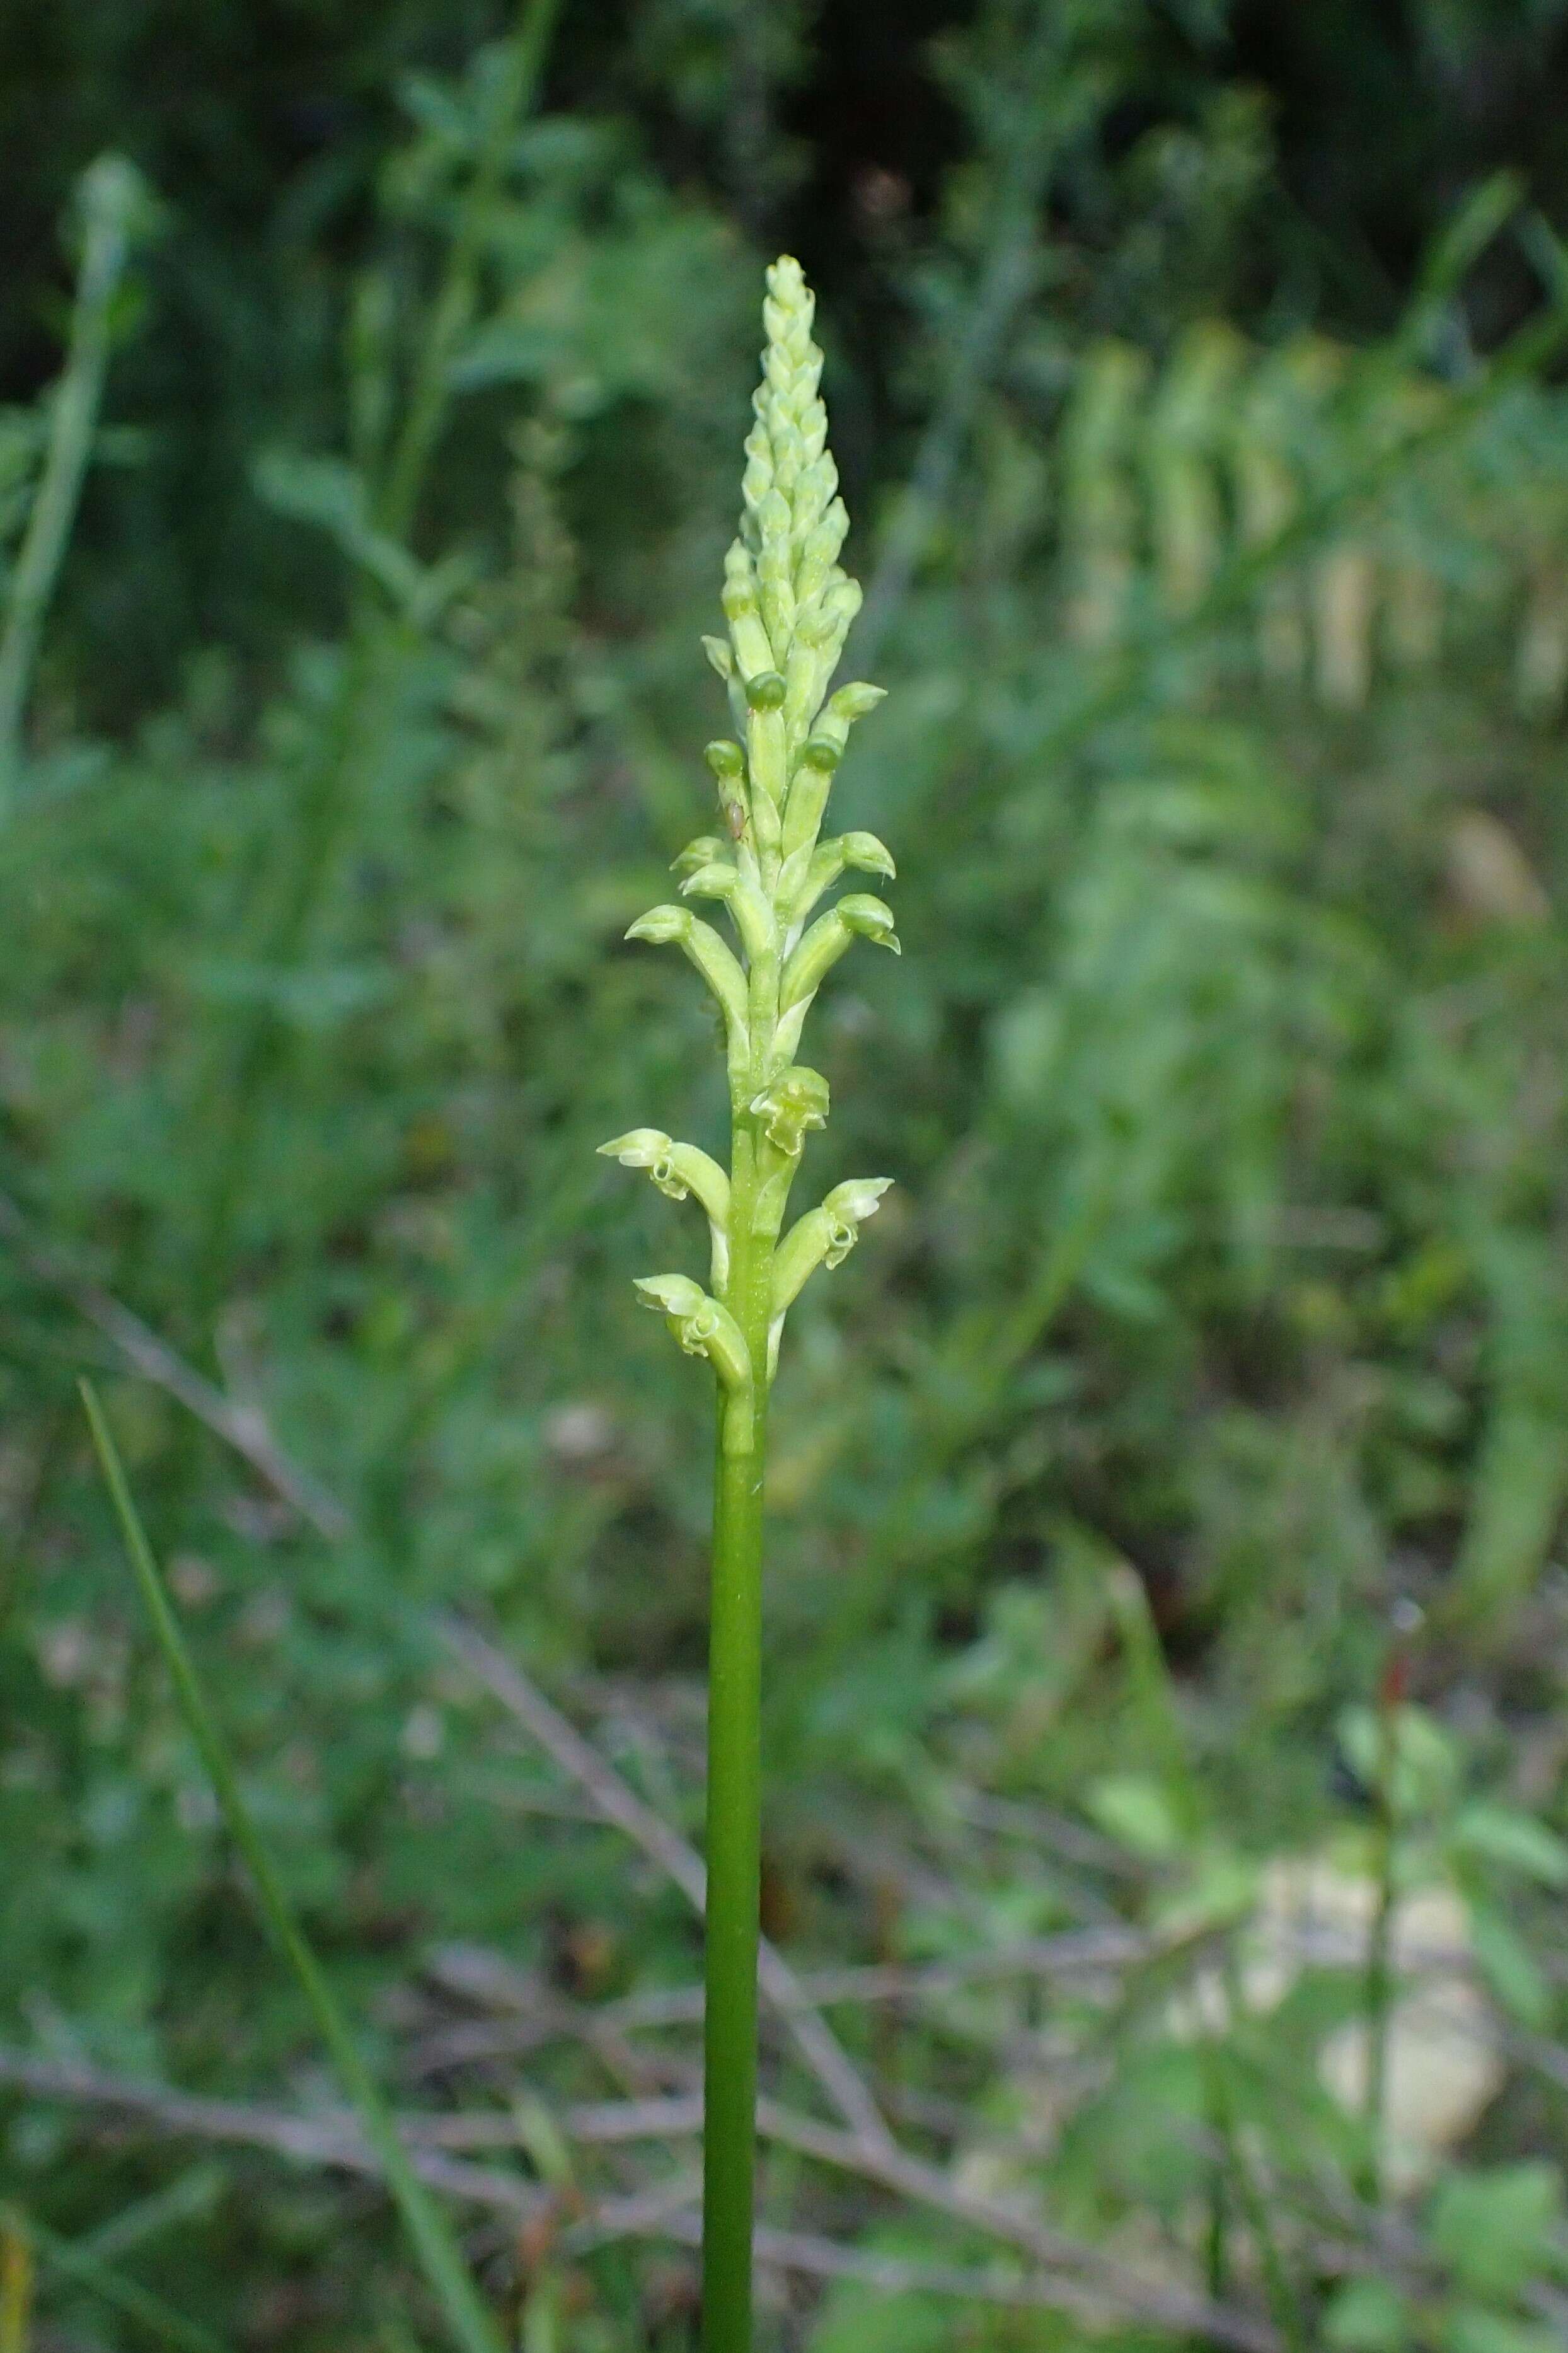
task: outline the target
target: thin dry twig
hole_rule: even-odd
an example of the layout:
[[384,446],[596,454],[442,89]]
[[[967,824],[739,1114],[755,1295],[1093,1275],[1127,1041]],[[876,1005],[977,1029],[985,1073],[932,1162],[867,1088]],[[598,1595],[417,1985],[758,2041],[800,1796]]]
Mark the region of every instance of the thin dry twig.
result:
[[[426,2036],[416,2057],[416,2070],[425,2073],[524,2055],[554,2041],[575,2040],[607,2052],[613,2036],[617,2073],[646,2063],[623,2039],[636,2032],[701,2025],[705,2002],[701,1984],[656,1989],[598,2004],[572,2003],[486,1947],[465,1945],[443,1947],[425,1966],[435,1984],[507,2016],[447,2024]],[[816,2008],[934,2000],[969,1986],[1020,1978],[1100,1978],[1175,1955],[1191,1944],[1188,1938],[1162,1941],[1129,1928],[1093,1927],[1035,1938],[930,1963],[853,1965],[796,1972],[800,1990]]]
[[99,1285],[77,1272],[55,1249],[38,1240],[16,1202],[0,1194],[0,1234],[13,1240],[30,1273],[68,1300],[82,1316],[102,1333],[138,1372],[170,1395],[235,1450],[297,1514],[330,1542],[342,1542],[353,1533],[353,1522],[345,1507],[316,1477],[295,1462],[274,1437],[264,1415],[254,1406],[234,1402],[180,1357],[150,1326]]
[[[1020,2250],[1042,2268],[1026,2278],[895,2264],[803,2234],[763,2230],[757,2239],[758,2260],[819,2276],[859,2277],[879,2286],[924,2284],[933,2291],[1097,2314],[1121,2313],[1250,2353],[1279,2353],[1275,2333],[1251,2315],[1146,2279],[1092,2247],[1054,2232],[1021,2210],[965,2193],[942,2174],[894,2148],[884,2154],[868,2148],[859,2137],[765,2101],[759,2103],[758,2127],[765,2139],[888,2189]],[[349,2110],[312,2116],[198,2096],[69,2061],[40,2057],[0,2047],[0,2084],[46,2098],[109,2108],[172,2134],[268,2149],[299,2161],[378,2178],[381,2170]],[[447,2116],[403,2113],[397,2127],[423,2179],[471,2204],[523,2219],[535,2219],[559,2204],[555,2193],[520,2177],[449,2154],[455,2148],[521,2147],[519,2120],[498,2114]],[[684,2175],[632,2195],[587,2203],[563,2242],[583,2250],[623,2237],[659,2237],[694,2243],[700,2220],[691,2206],[696,2182]],[[682,2137],[701,2130],[701,2100],[691,2098],[567,2105],[553,2118],[564,2139],[586,2146]]]
[[[1135,2302],[1113,2295],[1078,2280],[1045,2272],[1018,2273],[926,2264],[849,2248],[818,2235],[759,2225],[753,2242],[758,2263],[811,2277],[853,2279],[888,2295],[917,2293],[1021,2308],[1068,2311],[1101,2327],[1113,2318],[1131,2318],[1237,2348],[1237,2353],[1279,2353],[1280,2339],[1266,2323],[1144,2283]],[[645,2223],[642,2200],[606,2200],[595,2216],[563,2234],[563,2246],[575,2253],[616,2238],[654,2236],[694,2246],[700,2242],[700,2216],[664,2209]]]
[[[171,2135],[267,2148],[299,2161],[381,2178],[380,2163],[365,2143],[352,2112],[339,2110],[319,2117],[188,2094],[163,2085],[125,2077],[68,2060],[47,2059],[0,2047],[0,2084],[26,2092],[35,2097],[108,2108],[141,2119]],[[432,2186],[476,2204],[530,2217],[539,2211],[546,2195],[521,2178],[442,2154],[422,2133],[423,2118],[406,2118],[414,2169]]]
[[[493,1696],[585,1790],[606,1820],[630,1837],[663,1871],[700,1915],[707,1901],[704,1863],[691,1847],[633,1791],[626,1782],[510,1660],[464,1620],[447,1616],[437,1620],[440,1635]],[[808,2066],[843,2120],[868,2150],[892,2151],[893,2138],[866,2086],[804,1989],[793,1968],[765,1939],[758,1956],[760,1989],[784,2021]]]

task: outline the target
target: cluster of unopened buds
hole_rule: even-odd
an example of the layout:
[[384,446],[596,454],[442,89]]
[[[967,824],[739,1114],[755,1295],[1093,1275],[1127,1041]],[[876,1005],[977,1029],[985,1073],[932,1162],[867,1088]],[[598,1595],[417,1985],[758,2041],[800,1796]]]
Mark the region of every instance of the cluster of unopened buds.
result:
[[628,938],[678,945],[706,980],[724,1019],[731,1106],[731,1168],[655,1129],[635,1129],[599,1148],[678,1199],[696,1196],[711,1229],[710,1290],[680,1274],[650,1275],[637,1285],[646,1303],[665,1314],[684,1350],[708,1356],[735,1409],[726,1416],[726,1444],[749,1445],[753,1403],[773,1377],[784,1316],[813,1271],[840,1264],[891,1180],[849,1179],[784,1232],[784,1217],[807,1134],[826,1124],[828,1082],[796,1060],[805,1018],[827,972],[858,938],[899,951],[890,909],[869,892],[850,892],[811,920],[823,896],[850,871],[890,880],[894,862],[882,842],[867,831],[820,839],[831,786],[852,726],[882,699],[882,689],[857,682],[827,691],[861,594],[837,562],[847,527],[818,389],[822,356],[811,338],[814,302],[796,263],[785,257],[768,272],[763,371],[746,449],[742,528],[727,556],[723,603],[729,635],[703,644],[727,691],[736,734],[707,746],[724,830],[692,840],[675,861],[682,900],[720,902],[734,932],[735,947],[686,903],[659,904],[632,924]]

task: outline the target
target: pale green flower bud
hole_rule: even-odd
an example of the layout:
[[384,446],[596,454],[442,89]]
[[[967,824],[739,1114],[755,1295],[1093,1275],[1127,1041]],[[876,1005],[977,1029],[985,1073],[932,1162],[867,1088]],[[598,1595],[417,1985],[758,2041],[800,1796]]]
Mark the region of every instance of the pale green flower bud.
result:
[[733,650],[727,641],[706,634],[701,639],[703,649],[710,664],[725,684],[732,722],[738,730],[743,731],[745,723],[745,703],[736,674]]
[[820,1207],[801,1217],[779,1248],[774,1261],[773,1309],[775,1319],[783,1317],[816,1266],[825,1264],[830,1271],[841,1264],[858,1240],[860,1224],[876,1211],[892,1179],[851,1179],[833,1188]]
[[[746,759],[740,744],[730,739],[718,739],[706,745],[704,756],[715,779],[720,801],[731,838],[737,843],[744,839],[749,822],[749,809],[744,783]],[[740,708],[738,723],[745,727],[748,720],[742,691],[737,685],[731,690]]]
[[817,723],[816,733],[826,740],[837,744],[841,753],[847,742],[850,726],[874,710],[886,697],[887,690],[863,681],[851,681],[836,691],[827,702]]
[[742,679],[773,670],[775,665],[774,651],[763,623],[753,563],[744,544],[739,540],[732,544],[726,559],[726,577],[721,601],[730,629],[737,673]]
[[694,873],[711,864],[726,862],[730,845],[716,836],[702,836],[695,839],[685,847],[671,862],[671,871],[680,874]]
[[685,907],[663,903],[648,911],[627,929],[626,939],[678,944],[704,977],[727,1018],[733,1050],[742,1050],[748,1034],[748,1011],[745,976],[739,963],[719,934]]
[[843,755],[850,727],[885,698],[885,690],[858,681],[837,690],[817,717],[813,731],[800,749],[786,801],[782,839],[783,855],[786,860],[814,841],[820,828],[837,767]]
[[740,880],[737,869],[731,860],[720,856],[707,858],[687,873],[680,885],[682,896],[701,897],[728,901],[736,893]]
[[826,691],[838,662],[850,625],[861,607],[862,594],[858,585],[836,569],[819,596],[799,617],[795,633],[796,642],[812,648],[813,670],[806,696],[805,712],[815,711]]
[[642,1303],[655,1312],[662,1313],[683,1350],[692,1356],[708,1355],[726,1388],[742,1389],[751,1382],[751,1363],[743,1336],[728,1311],[690,1279],[676,1273],[636,1280],[635,1287]]
[[675,1142],[661,1131],[645,1128],[633,1130],[596,1148],[600,1155],[614,1158],[626,1167],[647,1170],[657,1187],[669,1198],[679,1201],[693,1193],[715,1225],[721,1227],[729,1212],[729,1179],[718,1164],[698,1147]]
[[841,748],[819,733],[807,738],[793,776],[785,805],[782,839],[783,852],[786,860],[809,852],[819,831],[839,760]]
[[876,836],[859,829],[820,844],[813,852],[803,848],[780,877],[780,898],[786,902],[790,923],[798,924],[826,890],[837,881],[847,867],[875,873],[889,881],[895,878],[896,869],[890,853]]
[[840,901],[833,913],[857,935],[890,949],[896,955],[901,953],[900,944],[892,928],[893,921],[891,912],[885,902],[868,893],[854,893]]
[[675,1199],[686,1198],[688,1188],[676,1178],[670,1163],[673,1141],[666,1133],[650,1128],[638,1128],[628,1132],[596,1147],[599,1155],[614,1158],[624,1166],[648,1171],[658,1188]]
[[[795,584],[796,599],[801,607],[807,606],[826,588],[834,571],[848,529],[847,512],[841,500],[834,498],[820,520],[810,529],[804,542]],[[803,501],[797,498],[797,509]]]
[[833,964],[844,954],[857,936],[900,953],[890,908],[871,894],[854,893],[841,901],[810,928],[786,965],[781,984],[780,1005],[783,1013],[811,998]]
[[[827,602],[826,590],[803,607],[798,617],[795,634],[796,648],[810,650],[814,663],[817,662],[823,649],[835,645],[838,636],[838,617]],[[832,586],[844,575],[835,573],[828,585]]]
[[837,854],[841,865],[877,873],[889,880],[896,879],[896,867],[891,854],[878,837],[867,830],[856,829],[822,847],[825,852]]
[[[783,813],[787,789],[787,755],[785,726],[777,704],[764,703],[753,707],[748,731],[749,769],[755,790],[753,797],[753,815],[757,799],[766,797],[777,817]],[[776,673],[770,673],[770,680],[783,685]]]
[[829,1083],[822,1074],[801,1064],[790,1067],[751,1101],[750,1111],[764,1121],[764,1132],[772,1145],[793,1159],[803,1151],[805,1134],[826,1127],[830,1105]]
[[694,922],[688,911],[672,905],[661,904],[648,911],[630,926],[625,935],[627,940],[641,940],[658,944],[683,942],[689,926]]
[[807,738],[802,747],[795,773],[797,777],[802,768],[815,770],[830,776],[837,771],[842,758],[843,745],[826,733],[818,732]]
[[680,886],[683,895],[720,900],[728,906],[748,955],[753,961],[770,953],[777,942],[773,914],[768,898],[727,859],[708,863],[688,875]]
[[859,1225],[875,1214],[893,1180],[889,1178],[854,1178],[843,1181],[828,1192],[822,1206],[834,1224],[834,1240],[825,1262],[830,1269],[839,1264],[858,1239]]

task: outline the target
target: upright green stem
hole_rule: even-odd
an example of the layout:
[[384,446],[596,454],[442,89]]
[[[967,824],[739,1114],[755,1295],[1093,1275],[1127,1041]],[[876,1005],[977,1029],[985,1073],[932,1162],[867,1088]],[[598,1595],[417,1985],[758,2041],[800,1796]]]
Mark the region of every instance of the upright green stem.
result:
[[89,168],[81,185],[85,239],[65,370],[54,391],[46,461],[25,538],[10,583],[0,644],[0,813],[14,798],[21,760],[22,727],[42,628],[68,540],[92,440],[110,347],[112,305],[124,269],[141,185],[132,166],[116,156],[104,156]]
[[[1271,2312],[1288,2353],[1309,2353],[1310,2335],[1300,2300],[1288,2273],[1267,2203],[1255,2182],[1241,2132],[1227,2070],[1228,2055],[1216,2034],[1207,2033],[1201,2044],[1210,2120],[1219,2137],[1228,2178],[1258,2249]],[[1232,1954],[1226,1956],[1227,2003],[1233,2020],[1240,2014],[1240,1989]]]
[[1382,2196],[1387,2097],[1388,2050],[1394,1992],[1393,1938],[1397,1890],[1397,1820],[1394,1783],[1396,1765],[1398,1672],[1396,1658],[1384,1672],[1385,1689],[1380,1694],[1378,1778],[1373,1791],[1375,1902],[1367,1950],[1364,1987],[1367,2059],[1364,2117],[1368,2146],[1361,2192],[1367,2205],[1377,2207]]
[[757,1961],[760,1922],[762,1574],[769,1326],[774,1252],[773,1234],[758,1227],[758,1124],[736,1103],[733,1126],[727,1303],[744,1339],[752,1374],[749,1391],[720,1390],[710,1608],[707,1818],[707,1932],[705,1957],[703,2325],[704,2353],[746,2353],[751,2344],[752,2254],[754,2197],[757,2055]]
[[442,283],[429,319],[408,404],[380,504],[382,526],[395,537],[404,538],[413,522],[424,480],[450,402],[450,368],[477,310],[485,234],[505,176],[509,148],[531,102],[560,0],[526,0],[505,49],[490,121],[461,205]]
[[750,2347],[757,2048],[757,1961],[760,1890],[760,1727],[763,1454],[760,1441],[744,1451],[727,1445],[722,1405],[716,1481],[711,1590],[708,1760],[703,2287],[703,2342],[707,2353],[743,2353]]

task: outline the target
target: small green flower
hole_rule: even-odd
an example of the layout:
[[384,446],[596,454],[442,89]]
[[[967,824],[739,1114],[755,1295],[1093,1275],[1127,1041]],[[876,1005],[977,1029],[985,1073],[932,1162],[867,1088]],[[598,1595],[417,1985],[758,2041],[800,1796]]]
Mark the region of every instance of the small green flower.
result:
[[832,1189],[819,1208],[802,1216],[779,1248],[774,1260],[773,1303],[774,1318],[782,1318],[818,1264],[832,1270],[841,1264],[858,1240],[860,1224],[875,1212],[892,1180],[885,1178],[851,1179]]
[[698,1147],[676,1142],[661,1131],[647,1128],[634,1130],[596,1148],[601,1155],[616,1159],[624,1166],[647,1170],[657,1187],[672,1199],[680,1200],[694,1193],[712,1220],[722,1225],[728,1215],[729,1180],[718,1164]]
[[791,1159],[798,1156],[803,1148],[805,1132],[826,1128],[830,1103],[829,1082],[819,1073],[802,1065],[791,1066],[752,1100],[750,1109],[763,1121],[766,1139]]
[[688,844],[671,863],[671,870],[680,874],[689,874],[711,864],[723,862],[729,855],[729,846],[717,836],[702,836]]
[[682,1349],[689,1355],[710,1356],[721,1383],[728,1388],[744,1390],[751,1385],[752,1363],[743,1336],[726,1309],[689,1278],[676,1273],[637,1279],[635,1285],[644,1305],[665,1315]]

